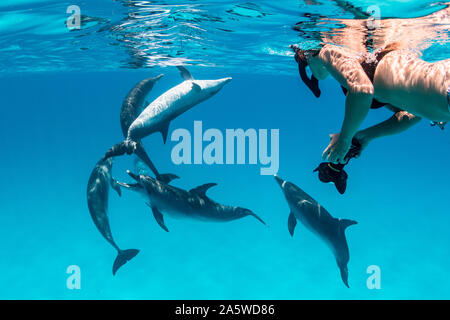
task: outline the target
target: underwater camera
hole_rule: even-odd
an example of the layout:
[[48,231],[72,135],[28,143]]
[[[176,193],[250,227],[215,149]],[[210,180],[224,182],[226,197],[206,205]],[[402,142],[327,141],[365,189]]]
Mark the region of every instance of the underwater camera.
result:
[[345,158],[346,162],[345,164],[334,164],[330,162],[325,162],[320,164],[313,172],[319,172],[319,178],[321,182],[328,183],[333,183],[340,194],[344,194],[346,190],[347,184],[348,175],[343,168],[347,165],[351,158],[355,157],[360,152],[362,147],[360,143],[357,139],[353,138],[351,147]]

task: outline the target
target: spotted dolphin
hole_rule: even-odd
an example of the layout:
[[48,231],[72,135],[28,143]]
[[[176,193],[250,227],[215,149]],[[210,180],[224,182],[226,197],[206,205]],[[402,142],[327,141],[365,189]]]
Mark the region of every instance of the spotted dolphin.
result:
[[[164,220],[163,213],[167,214],[175,218],[190,218],[198,220],[216,222],[226,222],[242,218],[248,216],[252,216],[264,224],[263,220],[249,209],[220,204],[209,198],[206,194],[207,190],[217,184],[211,183],[202,185],[188,191],[175,187],[169,184],[145,175],[136,175],[127,170],[127,172],[137,183],[133,184],[119,183],[122,186],[128,188],[145,196],[149,200],[148,204],[151,209],[156,220],[162,229],[169,231],[165,224]],[[178,177],[171,175],[167,180],[169,181]]]
[[331,216],[329,212],[310,196],[297,186],[290,182],[286,181],[275,175],[276,180],[282,189],[291,211],[288,220],[288,230],[293,237],[297,221],[300,221],[304,226],[317,235],[330,247],[336,259],[337,264],[340,270],[342,280],[348,288],[348,270],[347,266],[349,259],[349,251],[345,233],[346,228],[357,223],[356,221],[344,219],[338,219]]
[[[120,123],[124,138],[127,138],[129,128],[134,121],[139,116],[143,109],[146,97],[152,89],[154,85],[163,75],[163,73],[155,77],[147,78],[138,82],[129,92],[123,101],[120,116]],[[136,143],[136,148],[135,153],[142,159],[143,159],[156,176],[160,176],[158,171],[149,157],[146,152],[141,141]]]
[[126,139],[122,142],[117,144],[108,150],[104,157],[105,159],[110,157],[135,153],[150,167],[152,166],[145,157],[143,158],[139,151],[139,145],[144,137],[156,132],[161,132],[164,143],[167,141],[168,129],[171,121],[188,110],[211,97],[220,91],[226,83],[230,82],[232,78],[226,78],[215,80],[194,80],[192,76],[186,68],[182,67],[178,67],[184,80],[182,83],[172,88],[164,93],[147,106],[135,120],[129,126]]
[[110,158],[105,160],[101,160],[97,163],[92,172],[88,181],[87,190],[87,201],[89,210],[93,221],[97,228],[105,239],[117,250],[118,254],[114,262],[112,271],[114,275],[121,266],[138,254],[139,250],[133,249],[121,250],[114,241],[110,227],[108,215],[108,207],[109,189],[110,185],[120,196],[121,192],[119,185],[112,177],[111,174],[113,159]]

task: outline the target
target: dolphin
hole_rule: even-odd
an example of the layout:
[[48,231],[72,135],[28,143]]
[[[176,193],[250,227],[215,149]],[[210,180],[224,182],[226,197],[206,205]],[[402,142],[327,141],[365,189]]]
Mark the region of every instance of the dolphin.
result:
[[336,259],[337,264],[340,270],[342,280],[348,288],[348,270],[347,266],[349,259],[349,251],[345,233],[346,228],[357,223],[356,221],[344,219],[338,219],[331,216],[329,212],[310,196],[297,186],[290,182],[286,181],[275,175],[275,178],[283,191],[291,211],[288,220],[288,228],[292,237],[298,220],[307,228],[321,238],[331,249]]
[[178,68],[184,81],[161,95],[146,107],[142,112],[130,125],[127,132],[127,136],[124,141],[115,145],[106,152],[104,159],[111,157],[122,155],[126,153],[130,155],[135,152],[150,168],[152,166],[140,151],[143,150],[139,146],[143,138],[155,132],[161,132],[164,144],[167,139],[169,125],[171,121],[181,114],[190,109],[199,103],[208,99],[220,91],[226,83],[231,81],[231,77],[215,80],[194,80],[191,74],[186,68],[179,66]]
[[127,137],[129,128],[133,121],[138,117],[142,110],[145,102],[146,97],[152,89],[156,82],[162,78],[164,74],[161,74],[155,77],[147,78],[138,82],[129,92],[123,101],[121,110],[120,115],[120,122],[122,131],[125,139]]
[[[123,101],[120,116],[120,123],[124,138],[127,138],[129,128],[134,121],[141,114],[146,97],[152,89],[154,85],[164,74],[160,74],[160,75],[142,80],[135,85],[129,92]],[[142,142],[139,141],[136,145],[136,149],[135,153],[139,155],[139,157],[145,160],[145,162],[157,177],[160,175],[158,171],[144,149]]]
[[112,178],[111,173],[113,159],[111,158],[105,160],[101,160],[97,163],[92,172],[88,181],[87,192],[87,201],[89,210],[93,221],[97,228],[105,239],[117,250],[118,254],[114,262],[112,271],[114,275],[121,266],[138,254],[139,250],[134,249],[122,250],[118,247],[113,238],[110,227],[108,216],[108,207],[109,187],[111,186],[120,196],[121,192],[119,184]]
[[[211,183],[202,185],[188,191],[172,186],[167,183],[163,182],[159,179],[155,179],[146,175],[136,175],[127,170],[127,173],[138,183],[130,184],[118,182],[122,186],[131,190],[139,193],[144,196],[149,200],[148,204],[157,222],[164,231],[169,231],[164,222],[163,212],[175,218],[190,218],[203,221],[222,222],[226,222],[242,218],[248,216],[252,216],[265,225],[264,221],[249,209],[219,204],[211,199],[206,194],[207,190],[217,184]],[[178,177],[168,174],[165,180],[170,181]]]

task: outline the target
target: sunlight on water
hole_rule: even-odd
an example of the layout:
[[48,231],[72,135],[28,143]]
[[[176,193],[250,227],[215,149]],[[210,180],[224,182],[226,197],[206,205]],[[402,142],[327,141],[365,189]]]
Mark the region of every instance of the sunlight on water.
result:
[[[225,68],[244,68],[250,72],[286,72],[284,65],[278,61],[278,56],[291,54],[288,45],[294,43],[308,46],[345,31],[346,19],[367,19],[371,14],[369,1],[291,1],[265,1],[236,3],[231,1],[188,2],[170,1],[113,1],[73,2],[81,8],[81,30],[68,30],[65,24],[70,15],[66,10],[73,3],[66,1],[37,1],[5,1],[0,6],[0,46],[2,50],[0,67],[3,72],[32,71],[81,70],[91,69],[102,70],[114,70],[118,68],[128,68],[132,69],[183,64],[203,66],[219,66]],[[427,1],[390,1],[380,5],[380,18],[408,18],[419,17],[440,9],[442,5],[434,2],[431,7]],[[419,49],[430,48],[425,53],[425,59],[438,60],[447,54],[448,30],[445,26],[442,31],[417,40],[413,45]],[[397,36],[414,33],[415,26],[405,26]],[[423,21],[421,28],[435,27],[435,21]],[[367,37],[367,29],[363,26],[361,32]]]

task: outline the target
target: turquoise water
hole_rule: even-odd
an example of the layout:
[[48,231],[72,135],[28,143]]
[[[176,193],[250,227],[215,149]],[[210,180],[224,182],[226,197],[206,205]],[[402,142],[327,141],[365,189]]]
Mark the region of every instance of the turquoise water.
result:
[[[320,183],[312,171],[321,161],[321,153],[328,143],[328,134],[339,131],[343,115],[344,98],[337,83],[331,78],[321,83],[322,97],[317,100],[301,83],[289,44],[312,45],[320,32],[339,33],[334,23],[322,23],[323,19],[352,19],[375,1],[351,1],[354,10],[338,1],[264,1],[239,3],[224,1],[1,1],[0,8],[0,85],[2,96],[0,127],[2,139],[0,209],[0,248],[4,254],[0,262],[0,299],[417,299],[450,299],[450,257],[448,163],[450,138],[448,132],[430,127],[426,119],[404,134],[374,141],[360,159],[352,161],[347,170],[350,175],[346,195],[339,195],[333,186]],[[136,194],[123,190],[122,198],[110,192],[109,212],[112,232],[119,247],[141,249],[140,253],[112,276],[110,269],[117,253],[101,236],[91,220],[86,202],[86,186],[91,170],[108,148],[122,139],[119,114],[123,99],[136,82],[161,73],[165,74],[149,95],[148,102],[182,81],[174,65],[185,64],[196,79],[234,78],[217,94],[171,122],[168,142],[164,145],[158,133],[144,139],[146,149],[160,171],[180,175],[173,184],[186,190],[211,181],[219,184],[207,193],[215,201],[251,209],[269,223],[267,228],[250,217],[227,223],[213,223],[165,218],[170,231],[166,233],[158,226],[145,202]],[[204,129],[280,129],[279,175],[301,187],[337,217],[356,220],[359,224],[346,230],[350,249],[349,276],[350,290],[343,285],[332,254],[323,243],[300,224],[293,239],[286,228],[289,209],[282,193],[272,176],[260,176],[260,165],[174,165],[170,153],[176,142],[170,141],[170,134],[177,128],[192,130],[196,120],[202,121]],[[442,8],[442,3],[427,1],[379,1],[382,18],[411,18],[423,16]],[[424,60],[435,61],[449,58],[448,29],[444,27],[421,48]],[[69,31],[65,25],[67,6],[78,4],[83,16],[81,30]],[[133,157],[115,158],[113,173],[118,180],[129,181],[125,171],[133,168]],[[369,290],[366,285],[367,267],[378,265],[381,271],[381,290]],[[81,289],[68,290],[66,269],[75,264],[81,269]],[[387,110],[373,110],[363,128],[392,116]],[[300,31],[292,29],[300,20],[309,25]]]

